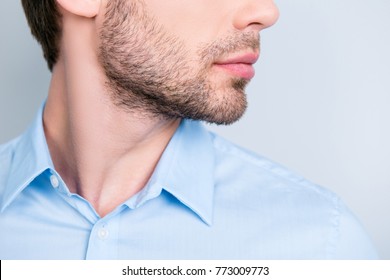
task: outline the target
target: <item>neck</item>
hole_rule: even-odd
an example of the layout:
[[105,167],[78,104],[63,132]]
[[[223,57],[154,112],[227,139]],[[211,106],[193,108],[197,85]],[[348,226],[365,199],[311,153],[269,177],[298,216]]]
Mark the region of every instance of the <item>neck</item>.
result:
[[[138,192],[145,186],[164,150],[179,124],[179,120],[171,120],[148,117],[142,112],[128,112],[114,105],[105,85],[105,78],[97,64],[79,60],[65,61],[61,59],[54,68],[51,84],[43,118],[46,137],[51,155],[56,169],[71,191],[80,195],[90,202],[100,216],[104,216],[126,200]],[[89,61],[98,61],[91,57]]]

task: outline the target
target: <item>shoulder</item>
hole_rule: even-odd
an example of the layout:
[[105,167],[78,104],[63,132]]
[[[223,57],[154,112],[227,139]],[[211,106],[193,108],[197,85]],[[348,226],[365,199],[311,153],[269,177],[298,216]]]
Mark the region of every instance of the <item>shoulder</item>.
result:
[[[3,166],[1,167],[8,166],[11,160],[12,160],[12,156],[17,145],[19,138],[19,137],[8,142],[1,144],[0,145],[0,165]],[[0,172],[5,169],[3,168],[1,168],[0,171]]]
[[358,220],[338,196],[330,190],[309,181],[277,163],[238,146],[219,136],[211,133],[216,157],[216,195],[226,201],[232,207],[241,212],[255,223],[260,220],[268,225],[265,230],[276,233],[269,242],[271,243],[275,240],[275,236],[281,236],[277,241],[279,245],[285,243],[285,248],[290,248],[292,243],[300,246],[295,252],[304,252],[310,248],[310,255],[287,255],[292,258],[319,258],[342,259],[346,258],[359,259],[376,258],[376,253],[368,236]]
[[285,221],[296,221],[297,228],[306,226],[327,228],[329,231],[334,230],[343,209],[341,200],[335,193],[306,179],[285,167],[271,160],[240,147],[221,137],[213,134],[213,139],[216,162],[215,169],[216,187],[216,195],[222,197],[241,211],[245,212],[249,209],[259,213],[265,212],[281,224],[290,224]]
[[12,159],[12,154],[13,154],[20,140],[21,136],[18,137],[13,139],[5,143],[0,144],[0,162],[2,163],[10,159],[10,156]]
[[336,205],[339,200],[338,196],[331,191],[309,181],[300,175],[277,163],[265,157],[248,150],[237,145],[211,132],[216,158],[216,166],[217,172],[223,172],[225,176],[232,174],[231,180],[237,180],[241,181],[241,188],[244,182],[248,184],[254,188],[263,191],[272,191],[286,195],[296,195],[301,198],[315,197],[319,200],[323,200],[331,204]]
[[8,179],[9,169],[10,169],[17,144],[19,141],[20,137],[18,137],[6,143],[2,144],[0,144],[0,167],[1,165],[0,172],[0,198],[2,195],[3,191],[5,187],[6,181]]

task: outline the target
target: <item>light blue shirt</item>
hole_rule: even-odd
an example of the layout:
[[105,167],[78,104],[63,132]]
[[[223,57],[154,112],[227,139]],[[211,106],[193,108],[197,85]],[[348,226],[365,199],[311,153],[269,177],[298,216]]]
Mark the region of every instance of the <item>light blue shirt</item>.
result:
[[41,109],[32,126],[20,137],[0,147],[0,259],[369,259],[377,257],[369,239],[357,220],[336,195],[293,174],[281,166],[236,146],[205,129],[199,122],[184,120],[175,133],[145,188],[102,219],[88,202],[78,194],[71,193],[55,169],[49,153],[43,130]]

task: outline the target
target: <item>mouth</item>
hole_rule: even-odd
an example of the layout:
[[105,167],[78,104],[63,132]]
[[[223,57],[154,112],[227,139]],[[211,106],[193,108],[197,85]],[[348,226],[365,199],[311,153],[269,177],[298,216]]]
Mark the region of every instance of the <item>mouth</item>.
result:
[[214,63],[215,67],[223,71],[227,72],[231,75],[248,80],[251,80],[255,75],[255,70],[253,66],[259,58],[259,53],[248,53],[243,55],[239,55],[232,57],[220,60]]

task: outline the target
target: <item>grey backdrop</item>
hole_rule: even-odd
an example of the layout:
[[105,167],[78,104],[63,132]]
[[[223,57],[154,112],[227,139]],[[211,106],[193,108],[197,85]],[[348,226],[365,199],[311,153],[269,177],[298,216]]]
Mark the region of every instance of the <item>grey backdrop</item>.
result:
[[[276,1],[281,11],[281,17],[277,25],[262,34],[262,57],[257,66],[257,76],[248,89],[250,107],[244,118],[238,123],[229,127],[210,127],[214,130],[237,143],[283,164],[309,179],[338,193],[361,220],[371,236],[382,258],[390,260],[390,130],[389,126],[390,112],[390,0],[280,0]],[[19,1],[11,0],[1,0],[0,8],[0,143],[9,140],[21,133],[31,121],[37,109],[46,96],[50,75],[42,58],[40,48],[30,36]]]

